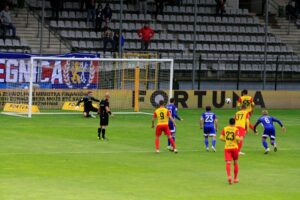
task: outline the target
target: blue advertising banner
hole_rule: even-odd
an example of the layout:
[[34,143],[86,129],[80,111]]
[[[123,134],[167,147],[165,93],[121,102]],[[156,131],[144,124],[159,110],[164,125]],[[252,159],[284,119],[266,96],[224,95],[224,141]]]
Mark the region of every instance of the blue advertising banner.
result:
[[[57,89],[72,88],[97,88],[98,77],[97,70],[98,72],[99,62],[97,61],[73,61],[59,60],[60,59],[48,61],[44,60],[37,62],[36,60],[33,67],[34,71],[33,74],[34,86],[37,88],[53,88]],[[9,53],[0,53],[0,88],[28,88],[29,83],[30,71],[30,56],[38,56],[31,54]],[[45,56],[67,57],[86,58],[93,58],[100,56],[95,54],[78,53],[73,54],[55,55],[42,55]]]

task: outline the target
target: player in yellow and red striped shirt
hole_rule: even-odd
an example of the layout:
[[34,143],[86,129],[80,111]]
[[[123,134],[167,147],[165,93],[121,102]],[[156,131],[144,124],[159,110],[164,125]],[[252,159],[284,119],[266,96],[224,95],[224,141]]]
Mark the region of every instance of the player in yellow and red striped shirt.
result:
[[156,134],[156,138],[155,142],[156,146],[156,152],[159,152],[159,137],[161,136],[162,132],[168,137],[175,153],[177,153],[176,146],[176,145],[173,139],[172,138],[170,130],[168,125],[169,121],[169,118],[173,123],[175,127],[175,122],[171,115],[169,110],[168,109],[164,107],[164,101],[160,101],[159,104],[160,108],[156,109],[153,115],[152,122],[152,128],[154,128],[154,123],[155,119],[157,119]]
[[242,104],[243,105],[246,107],[245,110],[250,113],[250,117],[254,110],[254,107],[255,105],[252,97],[248,95],[248,90],[244,90],[241,92],[242,96],[238,99],[237,104],[237,106],[241,108]]
[[240,111],[236,112],[235,117],[235,126],[239,129],[240,141],[238,145],[239,149],[239,154],[244,155],[244,154],[241,150],[243,144],[244,138],[245,137],[249,127],[250,128],[253,130],[253,126],[250,122],[250,114],[247,110],[245,105],[242,105]]
[[240,181],[237,177],[239,169],[238,168],[238,161],[239,153],[238,149],[239,137],[239,132],[238,128],[235,127],[235,120],[236,119],[232,118],[229,121],[229,125],[223,128],[222,132],[221,133],[220,140],[225,141],[224,154],[226,165],[226,170],[229,184],[232,184],[231,169],[231,162],[233,159],[234,165],[234,183],[238,183]]

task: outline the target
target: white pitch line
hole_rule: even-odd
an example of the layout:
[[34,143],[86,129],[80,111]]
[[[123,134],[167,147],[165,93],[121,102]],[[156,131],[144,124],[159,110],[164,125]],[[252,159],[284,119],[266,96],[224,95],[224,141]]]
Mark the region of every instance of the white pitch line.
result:
[[[156,153],[154,150],[152,151],[114,151],[96,152],[30,152],[26,153],[22,152],[0,152],[0,155],[57,155],[62,154],[60,155],[67,154],[75,155],[84,154],[112,154],[129,153]],[[182,150],[179,152],[199,152],[202,150]],[[161,151],[160,153],[169,152],[171,151],[165,150],[165,151]]]
[[54,113],[48,112],[50,113],[47,112],[45,113],[31,113],[34,115],[74,115],[83,114],[81,112],[79,113],[73,112],[75,113],[71,112],[52,112]]
[[[46,112],[42,113],[31,113],[34,115],[75,115],[82,114],[82,112]],[[134,115],[139,114],[152,115],[151,113],[141,112],[113,112],[113,114],[120,115]],[[21,113],[21,114],[8,112],[1,112],[1,114],[12,116],[18,116],[27,118],[27,116],[23,116],[26,115],[28,114],[26,113]],[[20,115],[23,114],[25,115]]]
[[[0,152],[0,155],[64,155],[64,154],[77,155],[84,154],[82,155],[95,154],[119,154],[124,153],[122,154],[130,153],[134,154],[135,153],[157,153],[154,151],[107,151],[103,152],[30,152],[26,153],[22,152]],[[201,149],[197,149],[199,150],[179,150],[179,153],[184,152],[197,152],[202,153],[199,155],[206,154],[207,154],[207,152]],[[278,151],[283,151],[300,150],[299,148],[297,149],[280,148]],[[263,148],[259,150],[251,150],[247,152],[264,152]],[[160,153],[173,153],[165,149],[165,151],[161,151]],[[224,150],[220,150],[221,154],[223,151]]]
[[3,112],[1,112],[1,114],[11,116],[20,117],[27,118],[27,116],[15,113]]

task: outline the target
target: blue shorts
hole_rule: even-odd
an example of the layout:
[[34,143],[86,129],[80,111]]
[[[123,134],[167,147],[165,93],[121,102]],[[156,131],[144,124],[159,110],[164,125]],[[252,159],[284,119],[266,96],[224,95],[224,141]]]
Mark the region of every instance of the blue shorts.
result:
[[211,126],[207,127],[204,127],[203,132],[204,132],[204,136],[215,136],[216,134],[215,128]]
[[265,129],[263,134],[262,137],[270,137],[271,139],[275,139],[275,129]]
[[176,128],[172,122],[168,122],[170,123],[168,125],[171,133],[175,133],[176,132]]

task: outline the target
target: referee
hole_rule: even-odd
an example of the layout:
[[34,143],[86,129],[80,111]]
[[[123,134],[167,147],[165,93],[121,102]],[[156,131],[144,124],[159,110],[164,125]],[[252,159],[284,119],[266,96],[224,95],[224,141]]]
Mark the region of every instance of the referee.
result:
[[[109,101],[110,97],[109,93],[106,93],[105,95],[105,99],[103,99],[100,101],[99,112],[98,110],[100,117],[100,127],[98,129],[98,136],[99,140],[108,140],[105,135],[105,132],[108,125],[109,119],[109,115],[113,115],[112,114],[109,107]],[[102,131],[102,135],[101,137],[101,133]]]
[[84,117],[95,117],[94,115],[90,115],[89,112],[97,112],[98,110],[97,108],[93,107],[92,103],[93,101],[97,102],[101,102],[99,100],[94,98],[92,92],[93,91],[88,91],[87,95],[82,98],[78,101],[76,105],[76,109],[78,109],[79,106],[83,101],[84,105],[84,113],[83,111]]

